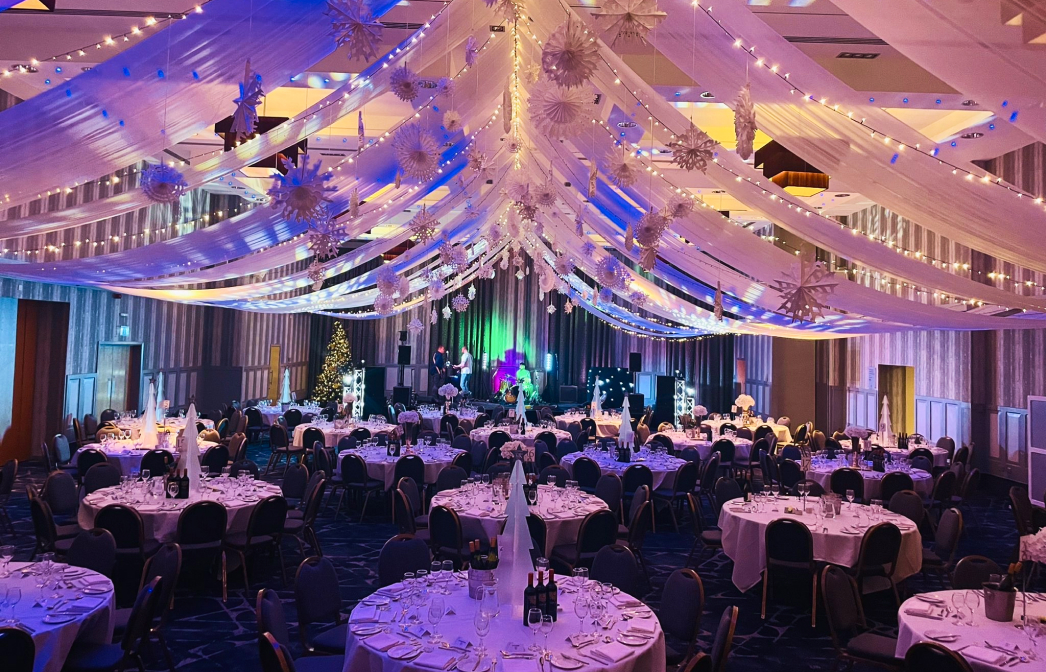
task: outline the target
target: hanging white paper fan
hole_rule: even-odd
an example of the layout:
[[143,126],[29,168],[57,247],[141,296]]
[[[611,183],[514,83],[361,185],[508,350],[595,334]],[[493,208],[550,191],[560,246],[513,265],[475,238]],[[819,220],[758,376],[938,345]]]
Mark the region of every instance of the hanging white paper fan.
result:
[[611,46],[616,46],[619,41],[626,44],[645,43],[647,34],[666,18],[667,14],[659,10],[655,0],[604,0],[602,7],[592,12],[600,28],[607,33]]
[[627,270],[616,257],[607,254],[598,261],[596,267],[596,279],[599,284],[610,289],[624,289],[627,285],[629,278],[629,274]]
[[331,34],[335,39],[338,47],[346,46],[348,58],[369,61],[378,57],[377,46],[381,43],[384,24],[374,18],[363,0],[327,0],[328,9],[326,13],[331,19],[332,26]]
[[182,173],[170,166],[161,163],[147,167],[142,171],[140,186],[142,191],[149,200],[158,203],[173,203],[178,201],[188,188],[187,184]]
[[307,268],[307,274],[309,278],[313,283],[312,287],[313,291],[317,291],[321,289],[325,278],[324,270],[322,265],[316,258]]
[[554,207],[557,199],[557,192],[555,182],[551,176],[533,190],[532,195],[535,204],[546,209]]
[[399,98],[406,102],[412,101],[419,95],[420,91],[417,75],[404,64],[395,70],[392,74],[389,81],[390,90]]
[[668,201],[665,208],[662,213],[663,216],[670,219],[676,219],[684,217],[694,210],[694,205],[693,199],[687,196],[681,195],[673,195]]
[[750,83],[746,82],[739,93],[735,105],[735,133],[737,142],[736,153],[744,160],[750,159],[754,151],[754,142],[757,128],[756,123],[756,112],[751,96]]
[[621,188],[627,188],[636,183],[642,173],[642,166],[633,153],[622,148],[620,149],[613,149],[608,152],[605,158],[605,172],[609,180]]
[[307,154],[300,157],[300,165],[296,166],[289,158],[284,157],[282,161],[287,174],[276,173],[273,178],[273,183],[267,193],[272,199],[271,207],[280,210],[285,220],[294,221],[313,220],[322,215],[322,211],[331,200],[325,194],[335,191],[334,187],[324,186],[334,175],[329,171],[321,173],[322,161],[310,165],[311,157]]
[[437,80],[436,87],[436,95],[449,99],[453,96],[456,89],[455,80],[449,77],[444,76]]
[[593,34],[589,33],[581,23],[576,23],[569,19],[551,34],[543,47],[541,60],[542,68],[549,80],[566,87],[579,87],[591,78],[598,64],[598,45]]
[[435,239],[439,222],[438,218],[427,212],[427,206],[423,205],[421,210],[408,222],[408,227],[411,231],[412,235],[418,243],[423,244],[430,242]]
[[552,82],[543,80],[533,85],[529,102],[529,111],[532,123],[541,134],[551,138],[569,138],[578,135],[592,117],[588,111],[594,96],[588,87],[564,87]]
[[674,142],[670,144],[673,152],[672,162],[682,168],[688,171],[696,170],[705,171],[709,162],[713,160],[717,143],[704,132],[691,123],[689,129]]
[[446,131],[450,133],[455,133],[462,129],[462,117],[456,110],[449,110],[444,113],[443,120],[443,126]]
[[640,290],[634,290],[628,296],[629,300],[635,308],[639,309],[645,307],[649,299],[649,296]]
[[651,273],[655,267],[658,248],[656,247],[643,248],[640,255],[639,263],[642,268]]
[[384,294],[379,294],[373,303],[376,314],[383,316],[387,316],[393,314],[395,303],[393,298]]
[[389,296],[393,296],[398,291],[400,284],[400,279],[394,267],[388,263],[379,268],[376,278],[376,285],[379,293]]
[[643,247],[656,247],[660,242],[662,234],[666,231],[670,223],[670,220],[657,211],[652,209],[640,218],[637,229],[635,233],[635,239],[638,244]]
[[402,126],[393,138],[393,146],[398,163],[404,174],[409,177],[423,181],[430,179],[438,173],[439,167],[439,144],[429,131],[423,128],[420,123],[416,122]]
[[424,325],[419,318],[414,318],[408,323],[407,328],[408,332],[413,336],[411,337],[416,337],[425,329]]
[[556,258],[555,265],[555,269],[557,273],[564,276],[572,274],[576,268],[576,264],[572,258],[566,254],[562,254]]

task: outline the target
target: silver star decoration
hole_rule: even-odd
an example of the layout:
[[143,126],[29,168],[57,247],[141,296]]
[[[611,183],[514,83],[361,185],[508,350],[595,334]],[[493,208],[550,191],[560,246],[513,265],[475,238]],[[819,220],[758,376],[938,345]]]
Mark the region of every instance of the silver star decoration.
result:
[[345,234],[343,227],[334,218],[329,208],[324,208],[321,216],[309,223],[308,236],[308,245],[314,256],[321,261],[338,256],[338,247],[344,242]]
[[619,40],[623,43],[645,43],[647,34],[666,18],[667,14],[659,10],[655,0],[605,0],[601,8],[592,12],[602,30],[610,36],[610,46],[616,46]]
[[832,273],[824,262],[811,262],[804,257],[798,263],[792,264],[790,271],[783,274],[782,278],[775,280],[771,288],[780,293],[783,300],[778,310],[791,316],[793,322],[815,321],[823,316],[827,300],[832,294],[837,284]]
[[454,311],[460,313],[466,311],[470,303],[468,298],[459,294],[450,301]]
[[362,0],[327,0],[328,8],[326,13],[331,19],[331,34],[335,39],[338,47],[347,46],[348,58],[357,58],[368,61],[377,57],[377,46],[382,41],[383,24],[375,19]]
[[555,313],[557,309],[555,305],[550,303],[547,307],[547,312],[551,315]]
[[440,221],[433,215],[427,212],[427,206],[423,205],[422,209],[412,218],[408,224],[413,236],[418,243],[422,244],[430,242],[436,238],[436,228]]
[[438,314],[434,306],[430,313],[430,322],[433,326],[438,323]]
[[452,316],[452,312],[450,306],[444,306],[442,310],[442,314],[445,320],[450,320]]
[[236,107],[230,128],[230,132],[239,138],[251,135],[255,132],[258,119],[257,107],[265,95],[262,88],[261,77],[251,69],[251,63],[248,58],[245,65],[245,71],[243,79],[239,86],[240,96],[234,100]]
[[673,152],[672,162],[687,171],[698,170],[704,172],[714,157],[716,142],[691,122],[689,129],[676,141],[670,144]]

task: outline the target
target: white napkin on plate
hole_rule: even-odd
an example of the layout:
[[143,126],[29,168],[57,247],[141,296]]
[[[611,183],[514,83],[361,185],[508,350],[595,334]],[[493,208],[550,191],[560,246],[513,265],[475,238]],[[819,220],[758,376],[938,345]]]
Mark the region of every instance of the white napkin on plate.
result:
[[631,619],[628,630],[642,635],[653,635],[655,632],[655,627],[653,619],[648,619],[644,620],[638,619]]
[[615,594],[610,598],[610,602],[619,608],[635,607],[640,605],[641,602],[624,592],[620,592]]
[[1010,657],[1009,655],[1001,652],[978,646],[968,646],[961,651],[963,656],[989,664],[998,666],[1004,664]]
[[611,643],[589,649],[589,654],[598,659],[608,663],[618,663],[631,655],[634,649],[617,642]]
[[381,652],[385,652],[394,647],[405,643],[403,639],[387,633],[379,633],[366,639],[365,642],[367,646]]
[[414,662],[416,665],[429,667],[441,670],[449,669],[457,661],[457,657],[455,653],[441,650],[433,650],[421,654]]

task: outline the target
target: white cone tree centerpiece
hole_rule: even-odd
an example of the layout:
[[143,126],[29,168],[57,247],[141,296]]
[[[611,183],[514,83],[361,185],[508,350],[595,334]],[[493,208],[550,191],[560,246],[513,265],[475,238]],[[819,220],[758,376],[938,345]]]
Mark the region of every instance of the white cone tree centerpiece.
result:
[[514,619],[522,619],[523,594],[527,584],[527,574],[534,571],[531,553],[532,543],[527,521],[529,508],[524,490],[526,479],[522,462],[516,459],[510,478],[510,489],[506,507],[506,524],[503,532],[498,538],[499,565],[496,571],[498,582],[498,594],[500,605],[511,605]]
[[893,433],[888,396],[883,395],[881,413],[878,428],[878,438],[880,445],[889,446],[895,445],[895,438]]
[[186,472],[189,480],[189,488],[190,498],[194,498],[199,495],[201,483],[201,468],[199,456],[197,421],[197,415],[194,402],[189,407],[186,417],[186,423],[178,449],[179,453],[178,470]]
[[146,400],[146,406],[142,416],[142,426],[139,440],[142,446],[146,448],[152,448],[156,446],[158,441],[156,425],[157,417],[157,396],[155,383],[150,380],[149,390]]
[[631,424],[631,419],[628,395],[626,394],[623,402],[621,414],[621,423],[619,431],[618,442],[619,446],[628,446],[631,450],[634,445],[634,433]]
[[284,404],[290,404],[291,402],[290,378],[289,369],[285,368],[282,382],[281,393],[279,403]]

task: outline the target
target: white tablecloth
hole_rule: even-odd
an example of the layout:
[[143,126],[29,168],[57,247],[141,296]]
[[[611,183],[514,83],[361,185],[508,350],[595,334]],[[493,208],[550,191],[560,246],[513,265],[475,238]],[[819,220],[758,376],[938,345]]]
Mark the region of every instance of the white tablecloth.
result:
[[207,488],[199,499],[165,499],[147,503],[132,503],[116,488],[104,488],[86,497],[79,508],[78,521],[82,528],[87,529],[94,527],[95,517],[104,506],[115,503],[124,504],[138,511],[142,518],[146,538],[164,543],[175,540],[179,515],[190,504],[201,499],[218,501],[224,505],[227,511],[227,529],[230,534],[246,531],[250,516],[260,498],[269,496],[282,494],[279,485],[257,481],[256,485],[257,493],[253,501],[245,501],[231,498],[223,493]]
[[[745,426],[753,431],[763,424],[767,424],[772,428],[777,439],[778,443],[792,443],[792,437],[789,429],[787,426],[770,423],[766,423],[756,420],[751,420]],[[713,428],[713,438],[719,438],[720,433],[719,429],[722,424],[727,423],[733,424],[739,428],[743,426],[738,421],[734,421],[726,419],[718,420],[704,420],[700,424]]]
[[[937,641],[937,643],[963,654],[975,672],[997,672],[1004,669],[1008,670],[1033,672],[1046,668],[1046,654],[1041,645],[1035,650],[1026,634],[1013,626],[1018,623],[1022,613],[1021,595],[1017,595],[1013,621],[1003,623],[985,618],[983,597],[972,615],[972,625],[957,625],[948,617],[938,620],[921,616],[916,616],[906,612],[926,612],[929,608],[934,615],[940,615],[943,610],[915,597],[903,602],[898,614],[898,639],[895,655],[902,659],[911,646],[922,641],[935,641],[927,633],[939,638],[941,634],[957,635],[958,639],[954,641]],[[994,646],[1012,648],[1016,645],[1025,650],[1032,650],[1037,653],[1038,659],[1008,667],[993,664],[965,655],[965,647],[983,647],[986,640]],[[1027,602],[1028,615],[1046,617],[1046,601]],[[945,606],[953,610],[951,599],[955,591],[938,591],[923,595],[943,600]],[[964,607],[969,624],[970,611]],[[994,652],[989,650],[982,652],[991,656]]]
[[[864,500],[877,499],[881,497],[881,481],[886,473],[868,470],[861,470],[864,483]],[[930,473],[918,469],[914,469],[909,472],[915,487],[915,491],[925,498],[930,496],[933,486],[933,479]],[[814,467],[806,472],[806,477],[819,483],[826,491],[830,490],[831,474],[839,467],[835,466],[827,467]]]
[[286,410],[279,405],[273,406],[259,406],[255,407],[261,413],[263,424],[267,426],[273,424],[282,415],[292,409],[296,409],[300,411],[303,416],[308,413],[317,415],[322,411],[322,407],[307,407],[294,404],[287,406]]
[[[301,448],[305,429],[314,428],[320,430],[323,434],[326,447],[336,447],[341,438],[351,435],[352,431],[356,429],[357,425],[345,426],[338,428],[331,422],[319,422],[315,423],[307,423],[296,426],[293,431],[292,445]],[[311,449],[311,445],[306,447]]]
[[948,452],[946,449],[928,445],[919,445],[911,447],[907,451],[888,447],[884,449],[891,454],[894,459],[910,457],[910,453],[917,448],[922,448],[929,449],[933,456],[932,463],[934,467],[944,467],[948,466]]
[[[603,414],[592,418],[596,421],[597,436],[602,437],[615,437],[619,435],[621,423],[621,418],[620,414],[612,414],[605,412]],[[588,416],[582,413],[567,413],[555,417],[558,429],[566,430],[571,422],[579,422]]]
[[[706,440],[700,432],[695,438],[688,437],[684,431],[665,431],[651,435],[650,440],[659,435],[664,435],[671,439],[676,450],[681,451],[686,448],[693,448],[697,450],[702,461],[707,461],[712,453],[712,446],[718,438],[712,441]],[[734,464],[749,462],[752,443],[749,439],[735,439],[731,440],[735,447]]]
[[[765,567],[765,528],[774,519],[789,517],[802,521],[812,530],[815,560],[852,568],[857,563],[863,532],[849,533],[842,531],[858,522],[848,503],[844,503],[840,516],[817,523],[813,514],[794,515],[784,513],[785,505],[799,507],[799,499],[787,496],[776,503],[778,511],[746,512],[741,510],[741,500],[735,500],[722,507],[719,519],[724,552],[734,563],[732,579],[736,587],[745,592],[760,583],[762,571]],[[915,525],[903,517],[886,512],[882,520],[897,525],[902,531],[902,543],[894,576],[895,581],[899,581],[921,570],[922,562],[921,536]],[[808,507],[820,506],[819,498],[809,498]],[[853,510],[869,511],[869,507],[854,505]]]
[[[423,430],[440,431],[439,423],[444,415],[443,410],[422,410],[419,413]],[[474,424],[474,422],[479,413],[476,411],[471,411],[458,410],[450,413],[458,417],[459,423],[464,420],[468,420]]]
[[684,464],[684,460],[663,454],[655,454],[643,449],[633,453],[633,461],[629,463],[619,462],[615,454],[597,450],[587,450],[568,454],[562,458],[561,465],[572,474],[573,462],[582,455],[594,460],[599,466],[602,473],[613,473],[622,477],[626,469],[635,464],[643,464],[651,470],[653,481],[653,489],[664,488],[671,488],[674,484],[675,474],[679,467]]
[[[512,441],[519,441],[528,446],[533,446],[536,438],[537,434],[544,432],[552,432],[556,437],[557,443],[564,440],[571,439],[570,433],[556,428],[548,429],[544,428],[528,427],[526,434],[522,435],[517,433],[515,427],[485,427],[475,429],[470,432],[470,438],[475,441],[489,442],[490,434],[494,431],[500,430],[509,433]],[[548,446],[549,451],[554,451],[556,446]]]
[[[142,418],[136,418],[132,419],[125,419],[117,422],[117,427],[122,430],[130,432],[130,438],[134,440],[138,439],[141,434],[142,424]],[[174,436],[185,427],[186,419],[182,417],[169,417],[157,424],[158,431],[165,429]],[[213,421],[209,419],[200,419],[197,421],[201,423],[208,429],[214,429],[215,425]]]
[[[41,597],[41,589],[36,586],[36,574],[21,572],[21,568],[32,568],[39,565],[13,562],[9,568],[13,571],[9,577],[0,579],[0,592],[12,587],[19,587],[22,596],[14,611],[14,618],[33,629],[31,633],[36,649],[34,672],[60,672],[75,640],[87,643],[107,643],[111,641],[114,627],[113,618],[115,607],[113,585],[111,581],[100,574],[78,568],[69,568],[65,579],[76,586],[72,589],[58,588],[59,598],[53,598],[53,584],[45,588],[44,604],[51,608],[63,599],[73,600],[78,593],[82,597],[72,603],[90,609],[86,613],[76,614],[68,622],[51,624],[44,621],[45,616],[62,612],[64,608],[52,609],[34,606]],[[91,583],[92,590],[105,591],[100,594],[82,594],[81,589]],[[3,617],[8,618],[8,610],[4,609]],[[0,660],[0,669],[4,669],[4,663]]]
[[[72,458],[72,463],[75,464],[77,457],[82,450],[95,449],[104,453],[108,461],[118,467],[123,475],[129,475],[133,472],[139,471],[142,457],[151,449],[142,448],[135,440],[121,440],[104,444],[98,443],[87,444],[77,451]],[[199,441],[199,454],[201,458],[208,448],[219,445],[208,441]],[[173,457],[178,460],[178,452],[172,450]]]
[[[395,487],[395,468],[398,457],[388,456],[386,447],[366,447],[350,451],[344,451],[339,454],[336,470],[340,474],[341,456],[348,452],[360,455],[367,462],[368,477],[385,482],[386,490]],[[451,464],[456,456],[467,451],[454,449],[445,444],[433,446],[417,446],[412,448],[413,453],[421,456],[424,462],[424,483],[429,484],[435,483],[440,471]],[[409,453],[404,448],[401,452],[401,457]]]
[[[617,618],[610,630],[598,630],[599,634],[615,639],[640,620],[650,632],[649,641],[637,647],[625,647],[617,643],[615,648],[621,648],[629,654],[618,663],[600,662],[586,654],[591,648],[608,646],[601,643],[575,650],[565,639],[579,632],[581,625],[573,610],[575,593],[568,592],[572,579],[556,579],[560,587],[558,620],[548,638],[549,648],[555,653],[563,652],[587,662],[578,672],[594,672],[601,669],[610,672],[662,672],[666,669],[664,635],[656,616],[642,604],[628,608],[638,616],[629,621],[620,618],[621,610],[611,602],[606,613]],[[416,640],[402,633],[401,624],[388,622],[401,614],[401,601],[393,598],[387,608],[377,610],[365,600],[350,614],[350,623],[376,619],[387,624],[383,630],[372,636],[357,636],[348,628],[344,672],[432,672],[435,668],[423,664],[424,653],[411,661],[395,660],[387,653],[378,650],[372,642],[390,637],[405,644]],[[549,664],[540,669],[537,660],[504,660],[499,652],[514,644],[526,647],[536,643],[540,646],[544,640],[542,635],[535,636],[523,622],[522,595],[515,604],[501,603],[499,615],[490,623],[490,630],[484,642],[489,655],[498,655],[496,672],[548,672]],[[453,642],[460,637],[474,644],[479,642],[473,623],[478,602],[468,597],[464,581],[454,580],[449,583],[451,594],[443,598],[447,607],[455,612],[443,617],[438,626],[438,631],[445,642]],[[426,607],[412,607],[411,613],[418,613],[425,628],[429,628],[426,619]],[[379,592],[393,595],[400,587],[398,583]],[[588,617],[585,632],[593,632],[593,626]],[[464,655],[457,651],[448,650],[455,658]],[[428,646],[427,638],[421,644]]]
[[[542,519],[546,525],[546,541],[545,556],[550,557],[553,548],[558,545],[576,543],[582,519],[590,513],[609,508],[602,500],[592,495],[580,492],[581,502],[567,501],[565,489],[558,486],[548,486],[540,485],[537,506],[529,507],[531,513]],[[443,491],[432,498],[432,506],[440,505],[455,510],[461,520],[465,539],[487,539],[501,534],[506,522],[504,500],[498,505],[492,504],[492,487],[481,488],[474,500],[456,490]]]

